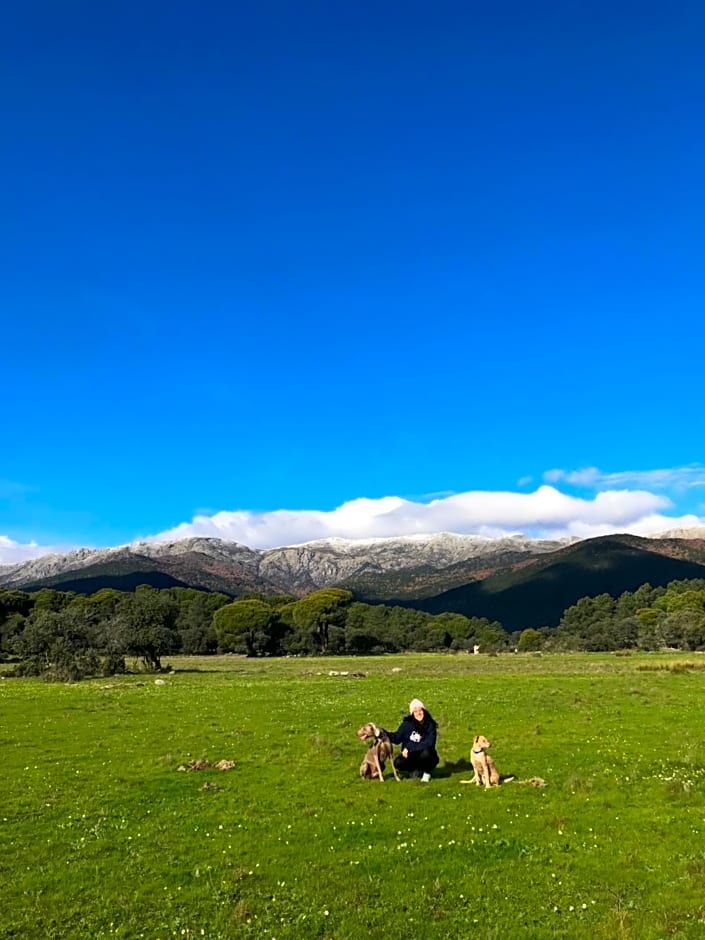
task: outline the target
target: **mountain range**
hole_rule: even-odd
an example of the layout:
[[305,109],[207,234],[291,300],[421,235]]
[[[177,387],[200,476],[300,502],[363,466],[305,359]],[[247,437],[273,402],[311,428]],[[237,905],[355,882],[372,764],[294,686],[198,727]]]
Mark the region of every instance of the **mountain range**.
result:
[[235,594],[250,591],[302,595],[322,587],[344,585],[369,598],[382,600],[395,595],[412,598],[427,596],[561,547],[569,541],[532,540],[521,536],[499,539],[445,533],[437,535],[365,540],[330,539],[266,550],[255,550],[238,543],[214,538],[191,538],[170,542],[137,542],[110,549],[80,549],[61,555],[48,555],[13,566],[0,566],[0,586],[27,589],[45,587],[86,593],[107,586],[128,589],[141,582],[163,587],[170,583]]
[[431,612],[452,611],[499,620],[507,629],[557,624],[564,609],[583,597],[606,593],[616,596],[646,583],[659,587],[673,580],[705,578],[705,527],[683,530],[674,530],[647,538],[628,535],[612,535],[589,539],[534,540],[520,535],[497,539],[449,533],[370,540],[331,539],[266,550],[255,550],[241,544],[215,538],[192,538],[171,542],[138,542],[110,549],[81,549],[61,555],[49,555],[16,565],[0,567],[0,588],[34,590],[43,587],[88,594],[107,586],[129,591],[142,583],[157,587],[182,586],[222,592],[235,596],[247,592],[302,595],[325,586],[347,587],[361,600],[414,606]]

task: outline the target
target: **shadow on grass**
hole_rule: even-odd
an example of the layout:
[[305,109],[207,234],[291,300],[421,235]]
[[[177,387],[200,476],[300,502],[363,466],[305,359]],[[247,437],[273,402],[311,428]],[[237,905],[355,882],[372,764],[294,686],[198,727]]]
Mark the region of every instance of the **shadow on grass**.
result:
[[446,762],[441,764],[433,771],[433,776],[438,779],[449,778],[457,774],[465,774],[473,772],[472,763],[464,757],[459,760],[454,762]]
[[[465,777],[469,774],[474,776],[474,770],[470,761],[463,758],[455,762],[447,762],[437,767],[433,772],[433,778],[438,779],[449,779],[456,775],[461,775]],[[513,773],[499,775],[501,783],[513,781],[517,778]]]
[[[165,666],[160,673],[155,671],[154,675],[177,674],[187,675],[191,674],[230,675],[249,675],[253,674],[245,667],[241,667],[235,666],[226,668],[215,663],[213,666],[175,666],[177,667]],[[142,672],[143,676],[146,673]]]
[[211,668],[203,667],[179,667],[172,670],[167,670],[175,674],[211,674],[225,671],[215,667]]

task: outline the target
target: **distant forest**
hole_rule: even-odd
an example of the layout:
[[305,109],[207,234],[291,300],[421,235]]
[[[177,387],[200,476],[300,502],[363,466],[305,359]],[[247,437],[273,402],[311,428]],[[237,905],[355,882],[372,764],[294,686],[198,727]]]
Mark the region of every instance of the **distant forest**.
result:
[[125,671],[127,656],[140,659],[145,670],[160,671],[166,656],[179,653],[197,655],[231,652],[249,656],[379,654],[407,651],[473,651],[476,647],[482,652],[653,650],[672,648],[687,650],[705,649],[705,579],[674,581],[666,587],[652,588],[648,583],[615,599],[607,594],[583,598],[565,610],[557,627],[533,627],[507,632],[500,622],[448,612],[431,614],[413,608],[356,602],[351,591],[334,588],[320,589],[304,597],[247,595],[234,600],[226,595],[187,588],[159,589],[142,585],[131,593],[105,588],[89,596],[43,588],[33,593],[0,589],[0,661],[15,663],[13,673],[66,681],[94,675],[110,675]]

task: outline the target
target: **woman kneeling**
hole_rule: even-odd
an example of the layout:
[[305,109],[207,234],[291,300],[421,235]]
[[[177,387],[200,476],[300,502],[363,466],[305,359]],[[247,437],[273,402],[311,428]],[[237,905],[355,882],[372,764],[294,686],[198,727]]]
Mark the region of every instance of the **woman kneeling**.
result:
[[413,777],[421,777],[424,783],[431,780],[431,772],[440,761],[436,750],[437,724],[422,702],[415,697],[409,705],[409,715],[404,718],[396,732],[387,732],[392,743],[402,746],[401,754],[394,761],[396,769],[401,773],[406,773]]

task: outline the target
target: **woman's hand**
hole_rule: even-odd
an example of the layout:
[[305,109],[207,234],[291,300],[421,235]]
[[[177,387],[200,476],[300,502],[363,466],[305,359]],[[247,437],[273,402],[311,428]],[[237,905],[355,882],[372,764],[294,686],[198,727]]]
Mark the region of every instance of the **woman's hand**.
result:
[[404,759],[408,758],[409,753],[407,748],[403,748],[401,754]]

